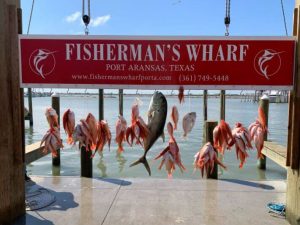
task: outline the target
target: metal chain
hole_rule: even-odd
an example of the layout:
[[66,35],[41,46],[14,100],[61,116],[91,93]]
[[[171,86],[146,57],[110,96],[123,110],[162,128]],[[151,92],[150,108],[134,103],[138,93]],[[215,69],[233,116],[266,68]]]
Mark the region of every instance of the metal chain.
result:
[[88,10],[87,14],[85,14],[85,0],[82,0],[82,18],[85,25],[85,34],[88,35],[89,33],[88,24],[89,26],[90,18],[90,0],[87,0]]
[[230,0],[225,0],[226,8],[224,21],[226,29],[225,36],[229,36],[229,32],[230,18]]

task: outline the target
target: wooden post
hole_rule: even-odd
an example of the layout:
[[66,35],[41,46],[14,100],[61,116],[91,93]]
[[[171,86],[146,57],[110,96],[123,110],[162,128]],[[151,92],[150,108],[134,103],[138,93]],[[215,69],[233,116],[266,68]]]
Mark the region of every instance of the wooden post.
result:
[[220,95],[220,120],[225,120],[225,95],[226,97],[225,93],[225,90],[221,90]]
[[93,177],[93,165],[92,157],[92,152],[93,151],[89,150],[87,152],[86,147],[81,147],[81,175],[82,177],[86,177],[90,178]]
[[23,157],[24,151],[22,144],[22,126],[21,119],[24,120],[22,117],[21,97],[20,92],[18,46],[18,29],[17,10],[20,6],[20,1],[5,0],[0,2],[0,92],[1,106],[0,129],[0,156],[1,160],[0,167],[0,200],[0,224],[12,224],[15,218],[19,217],[25,213],[25,202],[24,169]]
[[294,81],[294,90],[290,92],[289,110],[288,141],[287,164],[291,166],[287,168],[287,180],[286,203],[286,218],[291,225],[299,225],[300,221],[300,203],[300,191],[299,187],[300,181],[300,137],[300,83],[300,48],[299,44],[300,38],[300,0],[296,0],[295,3],[294,16],[294,20],[293,33],[296,38],[297,42],[296,51],[295,74]]
[[119,89],[119,114],[123,116],[123,89]]
[[[213,129],[217,126],[218,122],[216,121],[205,121],[204,124],[204,143],[211,142],[213,145]],[[214,163],[214,168],[212,173],[207,175],[207,178],[214,179],[218,179],[218,167],[217,163]]]
[[30,122],[30,126],[33,126],[33,114],[32,99],[32,92],[31,88],[28,88],[28,98],[29,110]]
[[99,89],[99,121],[104,119],[104,94],[103,89]]
[[[56,112],[58,116],[58,125],[60,122],[60,98],[58,94],[54,93],[51,97],[52,101],[52,108],[55,109]],[[57,156],[55,157],[52,156],[52,165],[55,166],[60,166],[60,149],[57,149]]]
[[[263,95],[260,100],[259,102],[259,106],[262,108],[265,115],[266,120],[266,124],[268,127],[268,122],[269,106],[269,99],[267,95]],[[265,155],[263,159],[259,159],[258,162],[258,168],[264,170],[266,169],[266,158],[267,158]],[[264,140],[267,141],[267,131],[264,136]]]
[[204,90],[203,93],[203,113],[204,121],[208,120],[207,119],[207,90]]

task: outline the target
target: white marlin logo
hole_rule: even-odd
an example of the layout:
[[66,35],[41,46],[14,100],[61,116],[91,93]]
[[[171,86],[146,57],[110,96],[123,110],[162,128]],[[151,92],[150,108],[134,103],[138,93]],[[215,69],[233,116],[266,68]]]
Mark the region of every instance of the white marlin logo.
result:
[[55,63],[54,53],[57,51],[51,51],[44,49],[37,49],[31,54],[30,59],[30,66],[33,72],[42,77],[43,79],[54,70],[55,65],[56,61]]
[[277,52],[271,49],[265,49],[267,50],[263,50],[258,53],[255,58],[255,67],[256,71],[267,79],[270,79],[270,77],[278,72],[281,66],[281,61],[280,54],[284,52]]

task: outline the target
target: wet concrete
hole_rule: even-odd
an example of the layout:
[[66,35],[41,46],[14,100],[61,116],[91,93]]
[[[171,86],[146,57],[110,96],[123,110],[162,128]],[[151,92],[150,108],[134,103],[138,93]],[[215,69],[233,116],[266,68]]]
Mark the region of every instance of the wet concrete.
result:
[[214,224],[222,225],[249,224],[270,224],[283,225],[289,223],[284,219],[270,215],[266,206],[268,202],[285,202],[286,194],[286,185],[284,181],[252,181],[230,180],[195,180],[139,179],[92,179],[76,177],[32,177],[33,183],[27,183],[26,188],[28,192],[34,187],[38,186],[49,189],[56,197],[56,202],[45,208],[34,211],[28,211],[24,217],[18,220],[13,224],[48,225],[82,224],[89,225],[100,224],[109,225],[120,224],[124,225],[169,224],[207,225]]

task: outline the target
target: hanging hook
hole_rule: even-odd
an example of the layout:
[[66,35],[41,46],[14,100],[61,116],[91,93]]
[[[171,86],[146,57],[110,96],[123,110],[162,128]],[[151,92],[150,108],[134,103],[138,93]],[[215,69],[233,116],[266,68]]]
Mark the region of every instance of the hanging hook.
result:
[[85,25],[85,34],[88,35],[89,33],[88,26],[90,22],[90,0],[87,1],[88,9],[87,14],[85,14],[85,0],[83,0],[82,3],[82,19]]
[[226,29],[225,36],[229,36],[229,24],[224,26],[226,26]]
[[229,36],[229,32],[230,18],[230,0],[226,0],[225,3],[226,4],[225,15],[224,21],[225,27],[226,29],[225,36]]

